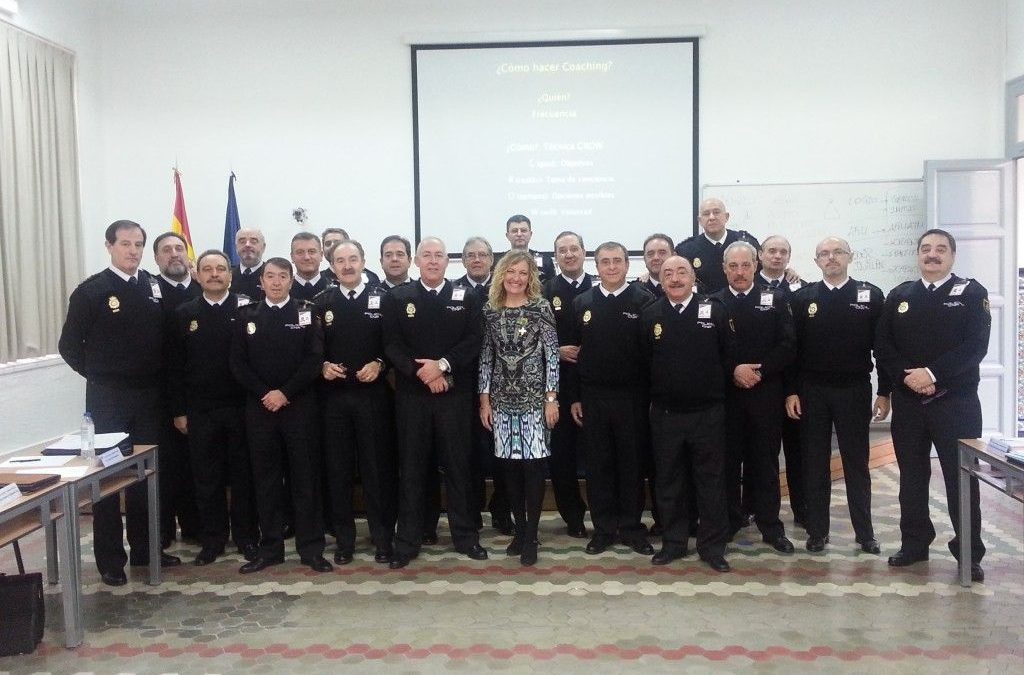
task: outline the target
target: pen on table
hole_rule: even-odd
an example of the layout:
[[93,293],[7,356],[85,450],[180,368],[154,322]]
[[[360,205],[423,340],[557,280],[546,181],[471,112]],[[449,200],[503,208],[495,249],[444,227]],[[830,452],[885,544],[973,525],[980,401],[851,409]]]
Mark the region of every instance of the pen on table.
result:
[[37,462],[41,461],[41,458],[32,458],[28,459],[13,459],[9,461],[12,463],[28,463]]

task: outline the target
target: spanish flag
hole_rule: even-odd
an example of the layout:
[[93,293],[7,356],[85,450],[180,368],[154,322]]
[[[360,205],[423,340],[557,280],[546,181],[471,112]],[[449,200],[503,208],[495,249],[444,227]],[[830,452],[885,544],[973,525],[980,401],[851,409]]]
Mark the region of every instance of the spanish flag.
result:
[[175,167],[174,172],[174,179],[176,194],[171,227],[171,231],[181,235],[186,241],[189,260],[195,262],[195,254],[189,229],[179,171]]

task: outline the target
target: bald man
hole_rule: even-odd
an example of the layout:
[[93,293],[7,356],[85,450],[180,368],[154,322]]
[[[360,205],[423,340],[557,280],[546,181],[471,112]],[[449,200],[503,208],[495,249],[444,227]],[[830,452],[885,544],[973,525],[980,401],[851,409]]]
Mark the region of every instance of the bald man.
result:
[[726,229],[730,216],[723,202],[716,198],[709,198],[701,202],[698,212],[698,220],[703,231],[679,243],[675,248],[675,253],[690,261],[702,290],[710,295],[728,286],[723,268],[723,252],[728,245],[736,241],[745,241],[757,249],[761,246],[754,237],[744,230],[737,231]]

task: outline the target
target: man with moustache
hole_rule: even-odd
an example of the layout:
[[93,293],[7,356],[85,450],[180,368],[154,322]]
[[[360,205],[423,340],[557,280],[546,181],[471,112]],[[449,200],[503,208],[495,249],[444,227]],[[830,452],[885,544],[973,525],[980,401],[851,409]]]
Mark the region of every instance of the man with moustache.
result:
[[385,279],[381,282],[385,288],[392,289],[411,281],[409,274],[411,262],[411,243],[406,239],[398,235],[390,235],[382,240],[380,247],[380,263],[385,274]]
[[397,468],[394,443],[394,415],[392,394],[384,379],[384,346],[382,332],[382,299],[387,291],[365,284],[362,277],[366,254],[358,241],[347,240],[333,246],[330,260],[338,282],[316,297],[314,303],[322,320],[324,333],[324,360],[322,366],[323,441],[331,516],[337,541],[334,562],[341,565],[352,562],[357,537],[353,508],[353,489],[357,465],[362,483],[363,495],[371,538],[375,546],[375,562],[388,563],[391,557],[397,502]]
[[[176,519],[180,525],[183,539],[198,539],[200,524],[192,478],[187,439],[175,426],[172,419],[173,415],[168,410],[162,419],[159,461],[161,545],[166,549],[176,537],[177,531]],[[186,240],[179,234],[174,232],[165,232],[155,238],[152,249],[159,272],[158,281],[166,321],[171,321],[174,310],[184,302],[202,294],[201,288],[192,280]]]
[[[793,294],[805,285],[799,278],[787,279],[787,271],[789,267],[791,255],[791,246],[788,240],[778,235],[772,235],[763,242],[758,253],[761,268],[758,274],[757,283],[758,287],[776,289],[782,292],[786,301],[790,302]],[[784,455],[789,498],[795,524],[806,526],[806,500],[804,494],[803,460],[801,456],[800,423],[782,412],[783,420],[782,446]],[[751,504],[746,501],[744,505],[748,512],[752,512]]]
[[[70,367],[86,379],[86,408],[92,415],[97,433],[128,432],[134,444],[155,444],[159,442],[162,391],[163,321],[159,282],[139,267],[147,236],[139,223],[119,219],[106,228],[105,238],[111,266],[83,281],[71,295],[67,314],[58,345],[60,355]],[[125,552],[118,492],[93,503],[94,554],[102,582],[113,587],[127,584],[124,565],[143,566],[148,564],[149,552],[147,486],[143,481],[125,489],[127,535],[132,557]],[[180,565],[179,558],[163,553],[160,561],[163,566]]]
[[982,412],[978,395],[979,365],[988,350],[991,322],[987,290],[975,280],[958,277],[951,272],[956,256],[956,240],[946,230],[930,229],[919,238],[917,248],[920,279],[899,284],[887,298],[878,324],[875,347],[877,360],[895,385],[892,394],[892,437],[900,473],[901,549],[887,560],[890,566],[901,567],[928,560],[928,549],[936,534],[929,515],[928,488],[931,470],[930,449],[935,446],[946,487],[947,507],[956,535],[947,546],[960,565],[969,564],[972,581],[984,581],[984,571],[980,564],[986,550],[981,538],[981,518],[977,478],[970,478],[971,562],[959,560],[959,538],[961,530],[958,438],[978,438],[982,431]]
[[807,507],[805,524],[809,536],[806,543],[807,551],[822,552],[829,540],[829,515],[831,484],[832,429],[835,428],[842,462],[850,516],[857,541],[864,552],[878,555],[880,549],[874,535],[871,517],[871,478],[869,468],[869,428],[871,419],[883,420],[889,413],[890,379],[884,371],[879,370],[877,398],[871,403],[870,377],[873,366],[871,355],[877,322],[882,312],[884,295],[878,287],[849,277],[848,268],[853,256],[849,242],[837,237],[827,237],[816,246],[815,259],[824,279],[793,293],[791,301],[797,340],[797,356],[787,383],[786,411],[792,420],[799,420]]
[[[209,565],[224,553],[230,530],[238,550],[248,562],[256,558],[259,538],[248,449],[245,430],[245,392],[231,373],[229,356],[233,333],[237,330],[238,309],[251,303],[249,298],[229,292],[231,280],[230,262],[223,252],[209,249],[196,260],[196,278],[202,295],[183,303],[173,312],[168,337],[168,360],[170,403],[174,426],[187,439],[199,517],[199,539],[202,547],[192,564],[199,566]],[[229,486],[231,496],[229,509],[226,490]]]
[[396,373],[396,415],[399,434],[400,490],[398,528],[390,568],[401,569],[417,556],[423,539],[426,476],[432,468],[431,455],[434,450],[444,466],[450,531],[456,551],[474,560],[486,560],[487,552],[479,543],[479,531],[475,524],[470,459],[470,400],[476,389],[477,374],[471,370],[480,353],[483,329],[480,303],[477,295],[444,279],[448,258],[444,243],[436,237],[427,237],[417,247],[416,261],[421,277],[418,282],[405,284],[392,290],[383,300],[385,352]]
[[310,232],[299,232],[293,236],[290,246],[290,256],[295,269],[295,276],[291,291],[291,295],[298,300],[310,301],[330,284],[331,280],[320,272],[320,266],[323,259],[323,251],[319,237]]
[[753,236],[744,230],[737,231],[725,229],[730,216],[723,202],[715,197],[701,201],[698,211],[698,220],[702,229],[701,233],[688,238],[677,245],[674,252],[691,261],[700,287],[704,292],[712,294],[726,287],[726,276],[722,268],[724,248],[736,241],[745,241],[757,249],[760,245]]
[[569,342],[579,345],[577,375],[580,382],[578,399],[573,402],[570,410],[575,422],[582,427],[586,443],[587,493],[595,532],[585,550],[589,554],[600,554],[619,540],[641,556],[654,553],[641,520],[643,505],[641,498],[642,450],[647,442],[647,379],[641,351],[642,336],[640,320],[643,308],[653,300],[652,295],[639,285],[627,283],[628,250],[618,242],[605,242],[594,252],[601,283],[578,296],[573,303],[573,336]]
[[[724,407],[726,375],[736,365],[728,361],[733,335],[726,310],[720,302],[693,293],[695,276],[688,260],[672,255],[659,266],[664,295],[643,311],[644,352],[651,383],[650,419],[653,453],[658,484],[656,493],[664,526],[663,548],[651,558],[654,565],[665,565],[686,555],[693,516],[689,512],[691,503],[695,501],[701,514],[697,534],[697,548],[701,559],[715,571],[726,572],[731,569],[723,556],[728,535],[728,522],[723,481],[725,448],[725,414]],[[696,491],[696,499],[691,498],[690,491]]]
[[[332,247],[343,241],[347,241],[351,238],[345,229],[333,227],[328,227],[323,232],[321,236],[322,246],[325,260],[328,259]],[[364,283],[370,285],[380,285],[380,279],[378,275],[371,270],[364,269],[362,277]],[[337,283],[337,278],[328,260],[325,266],[320,272],[326,277],[331,284]]]
[[263,265],[262,259],[266,246],[264,235],[258,228],[242,228],[235,234],[235,245],[240,264],[232,267],[232,281],[231,292],[244,295],[256,302],[263,298],[263,292],[260,287]]
[[284,562],[284,527],[286,495],[283,480],[283,464],[287,462],[294,511],[295,545],[302,563],[318,573],[334,569],[323,557],[325,543],[315,455],[317,402],[313,386],[319,375],[323,361],[323,338],[319,319],[310,303],[291,299],[292,269],[290,261],[274,257],[265,262],[260,282],[266,299],[242,308],[232,344],[230,360],[231,371],[247,392],[245,417],[256,496],[256,503],[262,537],[257,557],[240,568],[241,574],[250,574]]
[[727,247],[723,255],[727,287],[712,295],[726,307],[736,337],[728,360],[735,364],[731,385],[727,385],[726,402],[727,453],[725,482],[731,532],[735,533],[747,523],[742,505],[740,475],[741,467],[752,469],[753,483],[744,484],[743,489],[750,490],[755,519],[764,541],[781,553],[792,553],[794,549],[779,518],[780,492],[778,459],[782,432],[782,417],[778,412],[784,408],[783,372],[793,360],[795,347],[792,316],[781,292],[771,289],[758,289],[754,284],[757,268],[757,250],[749,243],[737,241]]
[[[511,516],[511,510],[502,478],[502,472],[497,469],[494,453],[492,433],[483,427],[478,413],[480,397],[472,397],[472,445],[474,453],[474,471],[478,494],[476,500],[482,509],[485,505],[490,512],[493,527],[503,535],[510,536],[514,534],[514,527]],[[464,245],[461,259],[467,273],[454,281],[454,285],[472,289],[479,297],[481,306],[487,303],[491,282],[491,274],[494,258],[491,245],[484,237],[475,236],[469,238]],[[491,477],[493,487],[490,501],[486,499],[486,476]]]
[[542,293],[552,306],[559,342],[559,381],[561,390],[559,418],[551,433],[550,456],[548,463],[549,473],[557,508],[567,527],[567,534],[574,538],[585,538],[589,535],[583,521],[587,507],[580,494],[578,464],[581,455],[580,442],[582,438],[577,424],[572,420],[571,409],[572,402],[579,400],[578,379],[576,374],[579,346],[574,337],[572,305],[576,297],[593,286],[593,276],[583,271],[586,250],[581,236],[575,232],[563,231],[554,240],[554,250],[560,273],[544,282]]
[[[540,273],[540,279],[542,283],[555,276],[553,257],[551,253],[542,253],[529,248],[530,241],[533,233],[530,219],[526,215],[517,214],[510,216],[506,223],[506,238],[509,242],[512,249],[527,250],[534,258]],[[495,256],[494,262],[499,261],[504,254],[504,251]]]

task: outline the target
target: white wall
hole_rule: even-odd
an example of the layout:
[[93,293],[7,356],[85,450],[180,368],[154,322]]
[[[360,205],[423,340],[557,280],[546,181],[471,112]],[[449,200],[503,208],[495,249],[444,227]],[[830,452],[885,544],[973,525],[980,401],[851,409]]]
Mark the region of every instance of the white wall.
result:
[[23,362],[0,365],[0,389],[5,395],[5,403],[0,408],[0,457],[11,451],[27,447],[77,430],[84,410],[85,382],[56,355],[37,359],[27,359]]
[[1006,0],[1006,50],[1005,73],[1004,79],[1008,81],[1024,75],[1024,0]]
[[[103,65],[99,87],[101,153],[83,151],[83,175],[102,175],[102,189],[85,193],[88,238],[96,242],[103,227],[117,217],[132,217],[158,232],[169,224],[173,196],[169,169],[177,162],[182,171],[196,246],[220,245],[227,174],[235,169],[242,221],[267,228],[273,252],[283,252],[294,227],[289,211],[298,204],[308,208],[314,229],[339,223],[370,245],[388,232],[412,233],[413,210],[409,35],[641,27],[703,24],[707,31],[701,43],[701,182],[903,178],[920,176],[923,159],[990,156],[1001,148],[1004,45],[990,38],[1004,34],[1005,8],[1000,2],[906,0],[847,3],[742,1],[711,3],[696,0],[635,3],[452,0],[448,2],[271,2],[267,0],[110,0],[85,4],[102,9],[86,23],[97,30]],[[494,223],[479,223],[480,232],[500,240],[505,214],[495,214]],[[86,247],[89,270],[104,264],[102,247]],[[679,233],[690,229],[686,218],[680,218]]]

